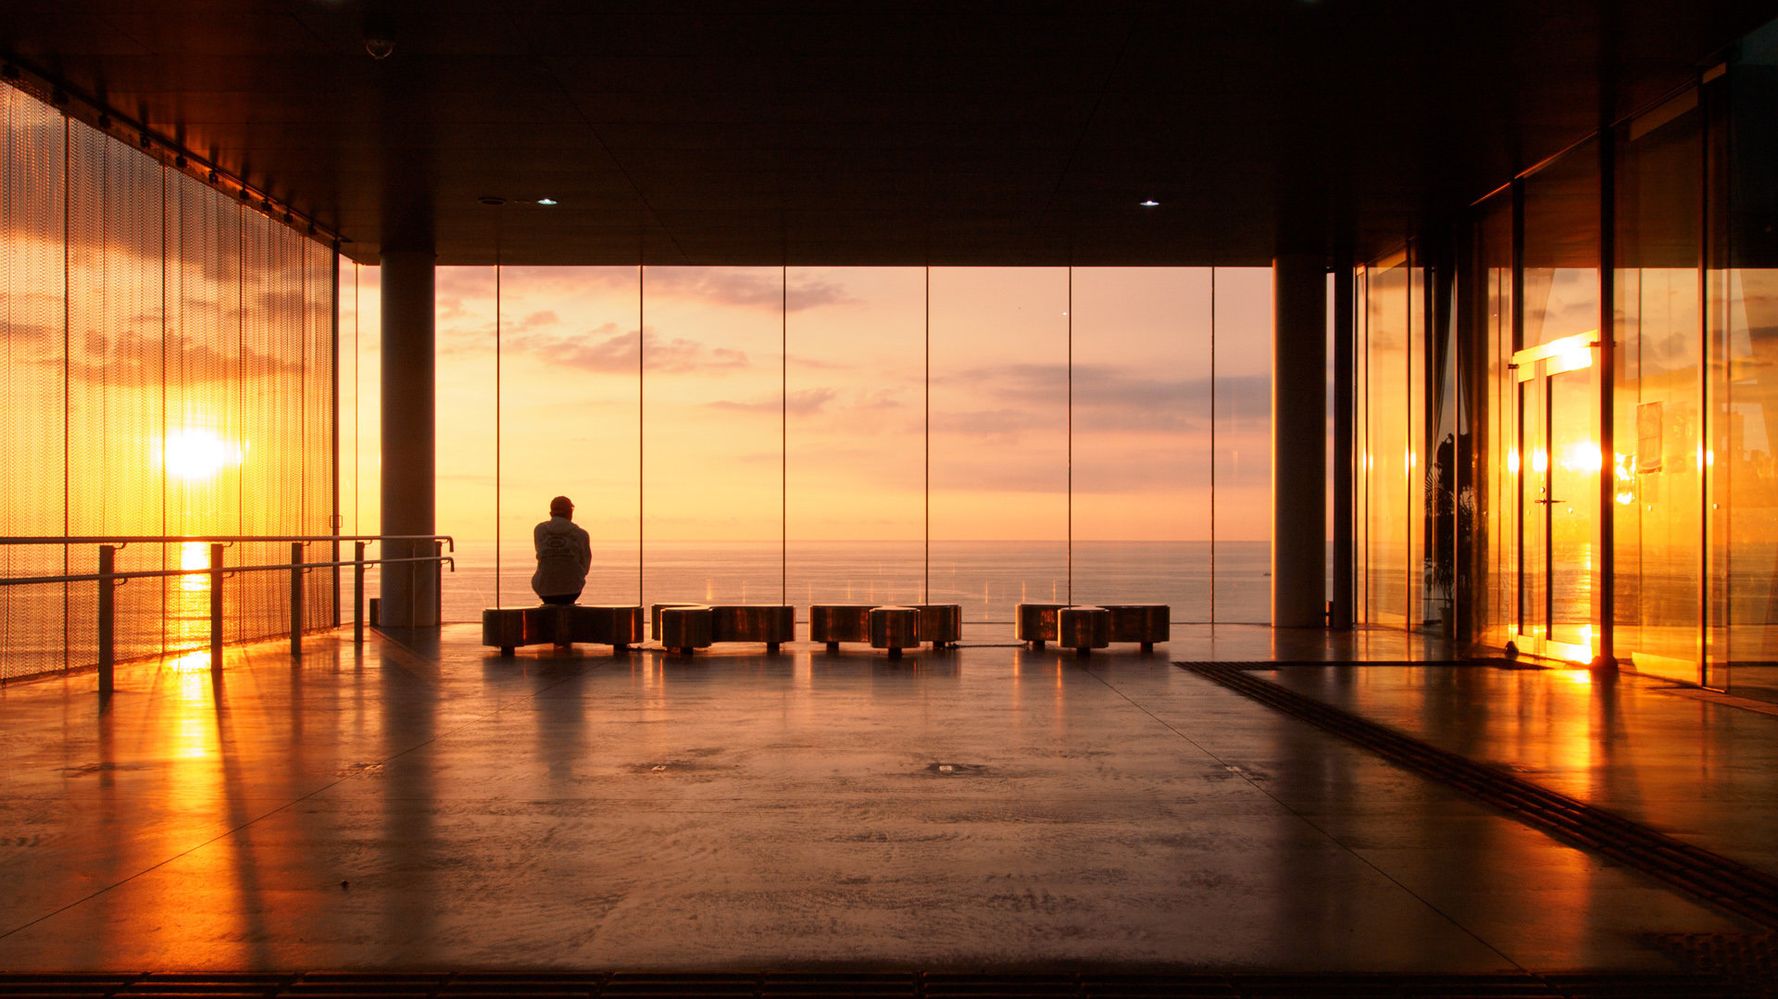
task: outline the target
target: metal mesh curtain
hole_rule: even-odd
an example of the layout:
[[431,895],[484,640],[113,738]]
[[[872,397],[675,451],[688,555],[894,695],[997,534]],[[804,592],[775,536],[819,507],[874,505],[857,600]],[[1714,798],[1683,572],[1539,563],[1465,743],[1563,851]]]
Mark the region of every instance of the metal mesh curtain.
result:
[[[0,85],[0,329],[5,355],[5,400],[0,402],[0,533],[10,536],[213,534],[330,534],[334,524],[335,257],[333,251],[241,200],[57,111],[27,92]],[[0,680],[86,665],[96,661],[96,583],[0,587]],[[203,647],[208,642],[208,579],[128,581],[117,592],[117,654],[122,659]],[[241,573],[225,582],[229,640],[250,640],[284,633],[290,620],[288,576],[281,573]],[[96,568],[96,545],[0,546],[8,577],[90,572]],[[206,567],[207,545],[130,544],[118,556],[119,570]],[[334,624],[337,572],[318,568],[304,578],[305,622],[313,628]],[[289,544],[249,543],[229,547],[227,565],[286,561]],[[332,544],[309,544],[306,561],[334,561]]]

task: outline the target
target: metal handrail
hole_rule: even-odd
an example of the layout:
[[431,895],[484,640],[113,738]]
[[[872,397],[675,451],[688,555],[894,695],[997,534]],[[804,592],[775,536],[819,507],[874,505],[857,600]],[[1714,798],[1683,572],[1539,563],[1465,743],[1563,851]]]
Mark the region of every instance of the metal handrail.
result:
[[[78,574],[30,577],[0,577],[0,587],[8,586],[59,583],[94,582],[105,580],[126,580],[140,578],[177,578],[208,575],[211,569],[197,569],[138,570],[123,572]],[[421,556],[423,557],[346,560],[327,562],[301,562],[231,567],[223,570],[225,576],[246,572],[270,571],[387,564],[414,562],[439,562],[451,565],[454,573],[454,559],[450,556]]]
[[[0,537],[0,545],[98,545],[98,572],[0,578],[0,587],[96,582],[97,586],[97,619],[99,694],[107,700],[114,691],[115,643],[115,604],[117,587],[133,579],[162,579],[207,576],[210,581],[210,647],[212,672],[221,670],[223,642],[223,579],[237,573],[282,571],[290,574],[290,649],[293,659],[301,659],[305,626],[303,577],[310,568],[354,568],[354,643],[362,646],[364,635],[364,579],[367,566],[409,564],[409,608],[413,610],[414,568],[424,562],[455,570],[454,556],[445,554],[447,544],[454,554],[454,538],[446,535],[198,535],[116,536]],[[117,571],[117,552],[133,543],[158,544],[208,543],[210,564],[203,568],[160,569]],[[224,551],[234,543],[290,543],[290,562],[229,566],[224,565]],[[366,546],[381,542],[431,543],[432,555],[366,559]],[[354,559],[339,560],[336,546],[333,561],[313,562],[304,559],[305,546],[317,543],[337,544],[343,541],[354,543]],[[442,623],[442,575],[439,571],[434,578],[435,624]],[[338,625],[338,596],[335,590],[333,622]]]
[[64,537],[36,536],[0,537],[0,545],[48,545],[162,543],[168,544],[188,542],[214,543],[299,542],[311,543],[328,542],[363,541],[368,543],[382,541],[437,541],[445,543],[450,551],[454,552],[454,540],[452,536],[440,535],[166,535],[160,536],[93,535]]

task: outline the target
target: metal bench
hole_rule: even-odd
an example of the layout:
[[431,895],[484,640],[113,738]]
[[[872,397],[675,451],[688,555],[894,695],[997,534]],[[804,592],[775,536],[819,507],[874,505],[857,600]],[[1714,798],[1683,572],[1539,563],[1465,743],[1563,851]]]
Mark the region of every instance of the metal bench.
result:
[[1155,644],[1170,641],[1170,605],[1121,605],[1105,604],[1101,605],[1110,615],[1110,641],[1116,643],[1132,642],[1139,643],[1142,652],[1152,652]]
[[866,604],[851,604],[843,605],[817,604],[810,607],[809,628],[809,637],[811,641],[825,644],[827,652],[837,652],[841,642],[867,642],[870,638],[869,622],[870,614],[876,605]]
[[769,653],[777,653],[783,643],[795,640],[794,608],[787,605],[712,605],[712,642],[764,642]]
[[871,647],[887,650],[889,658],[899,658],[904,648],[917,648],[920,643],[921,612],[918,608],[906,606],[878,606],[869,611],[869,633]]
[[483,645],[499,648],[502,656],[512,656],[519,646],[552,644],[567,649],[577,643],[610,644],[615,652],[625,651],[642,640],[642,610],[640,606],[616,605],[540,605],[521,608],[488,608],[482,614]]
[[922,640],[930,643],[936,649],[955,647],[961,641],[962,625],[962,606],[958,604],[919,604],[914,606],[920,613],[919,633]]
[[1059,637],[1059,612],[1069,605],[1059,603],[1037,604],[1022,603],[1015,606],[1015,640],[1026,643],[1034,650],[1041,650],[1046,641],[1056,641]]
[[1092,649],[1108,647],[1110,640],[1112,615],[1106,608],[1093,606],[1068,606],[1058,612],[1058,644],[1075,650],[1081,656],[1089,655]]
[[710,606],[675,604],[671,605],[655,605],[655,636],[663,645],[684,655],[691,655],[696,648],[707,648],[712,644],[714,615]]

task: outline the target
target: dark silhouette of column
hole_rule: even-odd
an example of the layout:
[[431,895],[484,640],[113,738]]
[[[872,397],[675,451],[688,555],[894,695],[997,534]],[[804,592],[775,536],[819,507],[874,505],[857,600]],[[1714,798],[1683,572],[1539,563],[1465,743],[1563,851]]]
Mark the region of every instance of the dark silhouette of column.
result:
[[[387,535],[432,535],[435,531],[435,259],[431,250],[386,251],[381,258],[382,402],[381,533]],[[385,564],[380,574],[380,626],[390,628],[434,625],[438,620],[436,577],[438,566],[432,563]],[[384,542],[381,549],[384,558],[408,558],[432,555],[431,542]]]
[[1272,404],[1273,503],[1272,583],[1272,619],[1275,627],[1319,627],[1325,624],[1325,581],[1326,507],[1325,486],[1326,270],[1321,254],[1280,254],[1273,263],[1274,321],[1274,362]]

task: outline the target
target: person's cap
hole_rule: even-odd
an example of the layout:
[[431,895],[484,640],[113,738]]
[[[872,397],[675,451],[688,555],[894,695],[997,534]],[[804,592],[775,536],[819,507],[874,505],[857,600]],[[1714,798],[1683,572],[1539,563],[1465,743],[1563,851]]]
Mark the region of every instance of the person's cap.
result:
[[564,496],[556,496],[550,502],[550,513],[554,515],[567,514],[572,512],[574,505],[568,497]]

